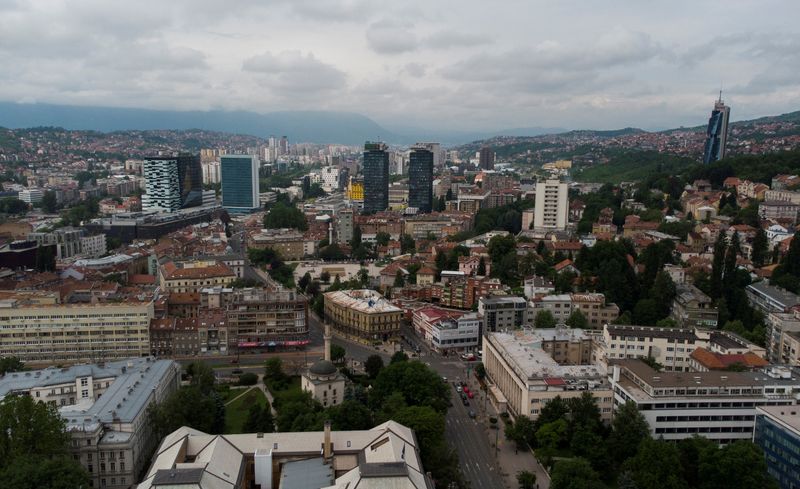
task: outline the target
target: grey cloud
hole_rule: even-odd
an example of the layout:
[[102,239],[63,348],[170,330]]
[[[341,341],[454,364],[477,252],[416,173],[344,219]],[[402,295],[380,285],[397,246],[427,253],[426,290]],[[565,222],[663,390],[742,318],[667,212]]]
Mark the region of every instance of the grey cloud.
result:
[[378,54],[398,54],[416,50],[418,46],[418,41],[411,24],[393,21],[383,20],[372,24],[367,28],[366,35],[369,47]]
[[425,76],[427,69],[426,65],[419,63],[413,62],[405,65],[404,70],[406,73],[413,77],[418,78]]
[[484,35],[447,30],[443,30],[430,35],[423,40],[422,44],[427,48],[440,49],[445,49],[462,47],[471,47],[488,44],[492,42],[490,38]]
[[316,59],[312,53],[304,54],[299,51],[284,51],[276,55],[268,52],[246,59],[241,67],[244,71],[259,74],[270,86],[281,91],[290,92],[299,92],[321,90],[330,90],[344,87],[346,80],[345,73],[333,66]]

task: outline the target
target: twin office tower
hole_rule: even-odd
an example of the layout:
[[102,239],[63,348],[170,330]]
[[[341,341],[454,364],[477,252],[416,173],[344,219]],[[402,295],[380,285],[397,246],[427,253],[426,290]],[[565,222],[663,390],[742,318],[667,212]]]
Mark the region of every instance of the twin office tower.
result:
[[[364,200],[363,213],[370,214],[386,210],[389,206],[389,153],[385,144],[376,142],[367,142],[364,147],[363,162],[364,192]],[[433,206],[433,182],[434,152],[423,143],[412,147],[409,156],[409,184],[408,207],[417,209],[418,213],[431,213]]]
[[[182,154],[177,156],[159,156],[145,159],[143,167],[146,189],[142,203],[144,210],[158,210],[164,212],[170,212],[203,205],[202,171],[199,156]],[[258,176],[259,162],[257,156],[247,155],[223,155],[220,161],[222,188],[222,206],[231,212],[251,212],[259,209],[259,180]]]

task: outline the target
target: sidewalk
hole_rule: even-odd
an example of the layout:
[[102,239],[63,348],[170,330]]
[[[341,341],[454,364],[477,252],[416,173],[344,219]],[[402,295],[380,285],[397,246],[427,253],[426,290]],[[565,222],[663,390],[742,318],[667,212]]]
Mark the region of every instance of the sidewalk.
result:
[[[497,414],[491,402],[487,403],[488,417],[482,417],[490,448],[494,446],[497,439],[497,461],[507,489],[517,489],[519,485],[516,478],[518,472],[523,471],[535,473],[539,489],[549,489],[550,483],[549,477],[542,466],[536,459],[531,450],[517,450],[515,442],[505,439],[505,423]],[[498,418],[498,430],[490,429],[488,419],[490,415]],[[486,391],[481,391],[481,396],[487,395]]]

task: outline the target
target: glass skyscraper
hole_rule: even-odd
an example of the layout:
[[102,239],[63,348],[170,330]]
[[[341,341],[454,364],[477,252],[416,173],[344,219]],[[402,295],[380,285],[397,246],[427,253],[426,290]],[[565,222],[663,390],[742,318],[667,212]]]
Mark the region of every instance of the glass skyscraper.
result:
[[426,148],[418,147],[413,147],[409,157],[409,188],[408,207],[417,208],[419,213],[430,213],[432,210],[432,204],[433,194],[432,190],[433,178],[434,153]]
[[202,205],[202,170],[199,155],[182,154],[177,156],[159,156],[146,158],[143,165],[143,174],[146,185],[146,191],[142,202],[144,210],[151,209],[162,210],[171,212],[182,208],[197,207]]
[[367,142],[364,147],[363,160],[364,188],[364,203],[363,210],[364,214],[371,214],[383,211],[387,209],[389,205],[389,155],[385,144],[377,142]]
[[724,104],[720,94],[720,98],[716,102],[710,118],[707,129],[707,137],[704,150],[703,162],[707,164],[720,160],[725,156],[726,145],[728,136],[728,131],[730,108]]
[[222,204],[224,208],[231,212],[252,212],[260,207],[259,200],[258,157],[250,155],[225,155],[220,158],[221,176]]

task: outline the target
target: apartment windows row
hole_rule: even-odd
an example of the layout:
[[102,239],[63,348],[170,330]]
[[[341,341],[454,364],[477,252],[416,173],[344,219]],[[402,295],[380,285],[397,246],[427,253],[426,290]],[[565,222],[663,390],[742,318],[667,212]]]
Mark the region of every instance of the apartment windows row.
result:
[[752,433],[753,429],[753,426],[736,426],[732,427],[728,426],[717,427],[675,427],[655,428],[655,434],[683,434],[706,433]]
[[708,422],[731,421],[754,421],[755,416],[751,415],[716,415],[712,416],[656,416],[656,422]]

